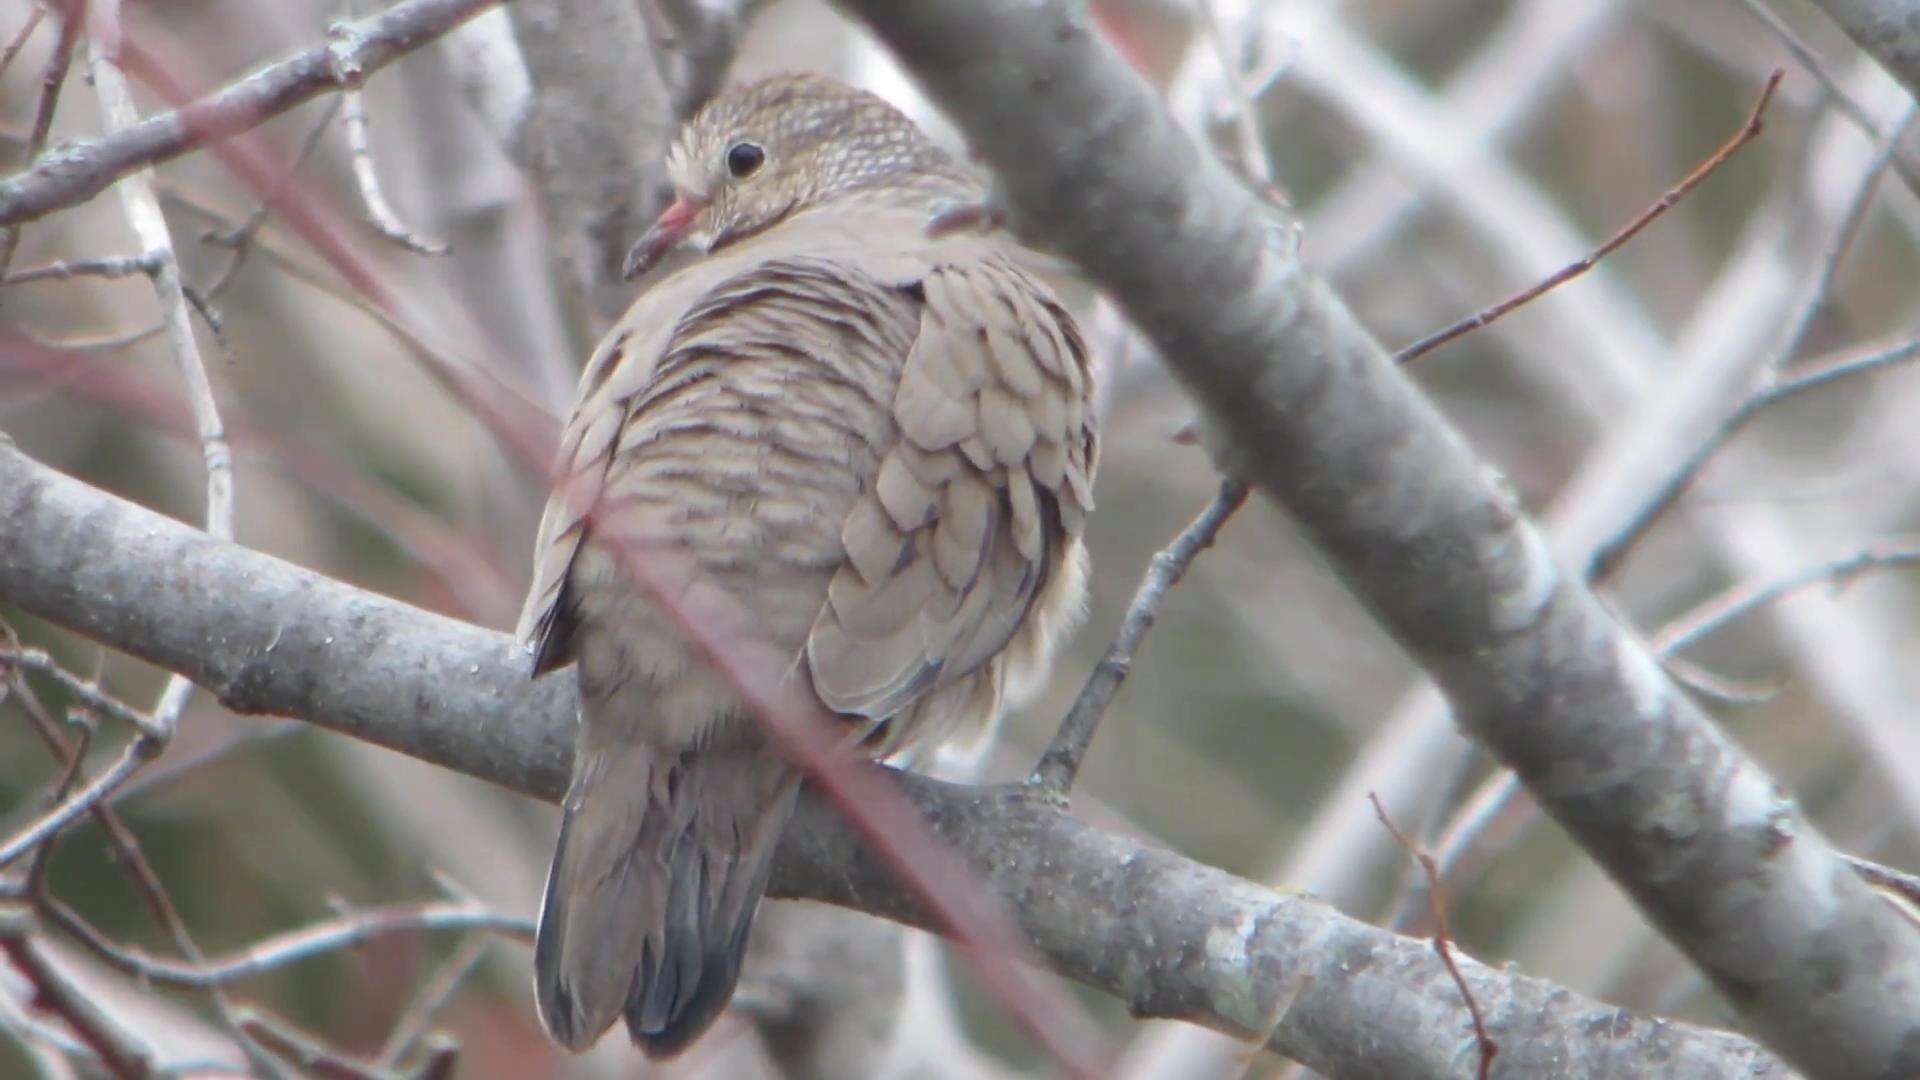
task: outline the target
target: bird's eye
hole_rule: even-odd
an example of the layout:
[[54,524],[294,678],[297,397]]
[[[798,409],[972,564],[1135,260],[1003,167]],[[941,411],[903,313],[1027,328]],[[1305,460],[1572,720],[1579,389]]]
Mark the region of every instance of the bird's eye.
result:
[[726,165],[731,176],[737,179],[744,179],[758,171],[765,159],[764,150],[755,143],[743,141],[733,144],[728,150],[726,156]]

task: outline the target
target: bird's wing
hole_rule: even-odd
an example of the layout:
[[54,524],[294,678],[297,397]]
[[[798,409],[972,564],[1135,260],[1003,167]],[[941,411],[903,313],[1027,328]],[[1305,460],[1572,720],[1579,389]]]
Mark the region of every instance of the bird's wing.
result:
[[891,409],[898,435],[841,528],[845,562],[832,576],[826,601],[809,634],[806,650],[814,685],[823,702],[838,712],[879,719],[897,715],[927,694],[980,668],[1007,644],[1050,576],[1055,574],[1092,506],[1091,482],[1097,451],[1086,349],[1068,313],[1042,284],[997,253],[938,262],[897,296],[919,307],[918,333],[903,362]]
[[532,655],[535,677],[571,662],[575,604],[568,592],[569,579],[590,519],[601,499],[620,434],[626,424],[631,400],[647,385],[684,312],[720,282],[739,271],[740,259],[712,260],[673,277],[644,293],[607,333],[584,367],[573,411],[562,433],[552,487],[536,537],[534,574],[517,625],[516,638]]

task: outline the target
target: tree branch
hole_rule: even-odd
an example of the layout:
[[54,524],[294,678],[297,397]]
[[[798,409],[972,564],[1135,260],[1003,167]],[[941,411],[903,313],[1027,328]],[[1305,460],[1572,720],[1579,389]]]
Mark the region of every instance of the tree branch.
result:
[[[567,781],[575,692],[569,674],[528,682],[522,657],[507,636],[411,608],[214,538],[47,469],[0,438],[0,597],[22,608],[192,678],[239,712],[289,714],[543,799],[558,799]],[[1471,1022],[1448,975],[1424,942],[1389,934],[1320,905],[1092,828],[1037,800],[901,775],[902,789],[1015,912],[1036,949],[1062,974],[1120,996],[1138,1014],[1186,1019],[1245,1037],[1271,1030],[1267,1046],[1331,1074],[1362,1077],[1452,1076],[1474,1048]],[[1503,1048],[1499,1069],[1524,1077],[1579,1059],[1601,1073],[1632,1074],[1670,1067],[1682,1075],[1786,1076],[1781,1064],[1739,1036],[1629,1014],[1534,979],[1460,959],[1462,970]],[[823,800],[808,796],[782,847],[774,894],[821,900],[925,926],[886,861],[862,849],[855,834]]]
[[1655,662],[1578,581],[1561,572],[1514,497],[1287,244],[1274,242],[1286,225],[1172,122],[1152,93],[1097,34],[1079,4],[1002,0],[956,5],[920,0],[842,0],[884,40],[971,137],[974,150],[996,169],[1018,228],[1072,258],[1140,324],[1229,439],[1232,468],[1283,503],[1384,625],[1440,683],[1460,723],[1518,772],[1541,803],[1629,893],[1654,924],[1696,963],[1762,1039],[1816,1075],[1876,1076],[1920,1073],[1920,1022],[1907,999],[1920,980],[1920,935],[1853,874],[1781,789],[1668,683]]
[[125,130],[109,136],[68,144],[41,156],[29,168],[0,183],[0,226],[15,224],[85,202],[132,170],[166,161],[211,142],[230,137],[324,93],[358,86],[366,77],[396,59],[432,41],[500,0],[404,0],[376,17],[345,25],[332,41],[276,63],[174,111],[154,115]]

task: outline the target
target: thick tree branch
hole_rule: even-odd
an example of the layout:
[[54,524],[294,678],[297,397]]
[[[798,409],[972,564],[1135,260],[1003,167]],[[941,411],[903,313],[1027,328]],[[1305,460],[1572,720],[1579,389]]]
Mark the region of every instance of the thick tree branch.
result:
[[1288,508],[1386,627],[1440,683],[1460,723],[1516,770],[1543,806],[1622,884],[1654,923],[1704,971],[1760,1037],[1813,1074],[1854,1077],[1920,1074],[1920,1018],[1910,1007],[1920,976],[1920,934],[1859,880],[1766,773],[1728,742],[1577,580],[1562,573],[1508,488],[1404,377],[1326,284],[1301,265],[1278,217],[1184,135],[1133,71],[1099,38],[1080,4],[1000,0],[958,5],[921,0],[842,0],[886,41],[963,128],[1004,185],[1017,227],[1076,260],[1146,331],[1227,436],[1239,472]]
[[0,225],[11,225],[85,202],[134,169],[166,161],[204,145],[240,133],[325,92],[357,87],[366,77],[396,59],[432,41],[501,0],[405,0],[377,16],[343,26],[332,41],[276,63],[174,111],[157,114],[113,135],[59,146],[39,158],[28,169],[0,183]]
[[[42,467],[0,438],[0,599],[191,677],[237,711],[293,715],[544,799],[557,799],[566,783],[574,692],[569,675],[528,682],[523,659],[506,636],[410,608],[213,538]],[[1267,1046],[1331,1074],[1361,1077],[1453,1076],[1475,1052],[1471,1022],[1446,971],[1422,941],[1394,936],[1319,905],[1093,828],[1033,799],[902,776],[905,791],[1015,911],[1035,947],[1063,974],[1120,996],[1139,1014],[1183,1018],[1246,1037],[1271,1031]],[[1532,979],[1462,960],[1463,971],[1502,1046],[1501,1073],[1534,1076],[1577,1060],[1598,1075],[1785,1076],[1779,1063],[1739,1036],[1635,1016]],[[787,838],[775,879],[775,894],[817,899],[912,923],[921,921],[892,872],[823,801],[809,798]]]

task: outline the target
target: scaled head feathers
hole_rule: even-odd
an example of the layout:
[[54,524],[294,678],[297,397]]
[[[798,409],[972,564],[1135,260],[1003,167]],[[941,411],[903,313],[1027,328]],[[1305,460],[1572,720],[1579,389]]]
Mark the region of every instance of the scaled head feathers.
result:
[[770,77],[720,94],[704,106],[680,132],[666,162],[676,199],[628,257],[628,276],[642,271],[671,249],[688,245],[707,252],[758,232],[805,209],[848,198],[935,203],[978,197],[978,179],[936,145],[906,116],[879,97],[819,74],[791,74]]

